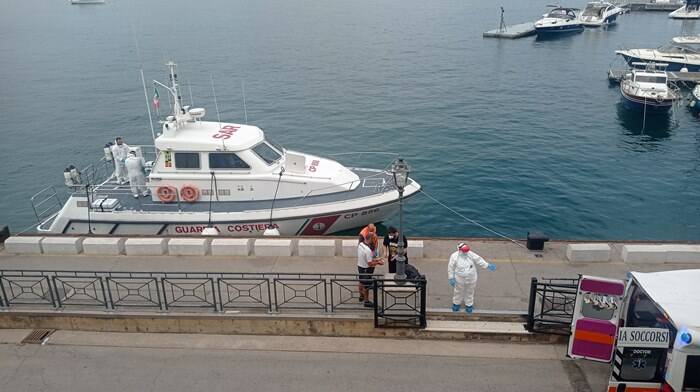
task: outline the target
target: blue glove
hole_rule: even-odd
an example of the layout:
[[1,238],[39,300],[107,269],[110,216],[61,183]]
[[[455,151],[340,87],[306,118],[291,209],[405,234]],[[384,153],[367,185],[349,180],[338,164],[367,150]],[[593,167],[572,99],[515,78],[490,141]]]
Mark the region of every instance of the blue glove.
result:
[[448,280],[448,282],[450,285],[450,286],[454,287],[456,284],[456,279],[454,278],[452,278]]
[[487,269],[491,271],[495,271],[497,268],[495,264],[490,263],[487,268]]

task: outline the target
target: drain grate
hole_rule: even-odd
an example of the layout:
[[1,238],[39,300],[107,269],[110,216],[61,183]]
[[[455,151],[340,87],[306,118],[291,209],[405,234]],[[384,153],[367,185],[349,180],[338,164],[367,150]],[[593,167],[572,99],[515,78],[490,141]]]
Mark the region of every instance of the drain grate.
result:
[[56,330],[52,329],[35,329],[27,335],[21,342],[23,344],[41,344]]

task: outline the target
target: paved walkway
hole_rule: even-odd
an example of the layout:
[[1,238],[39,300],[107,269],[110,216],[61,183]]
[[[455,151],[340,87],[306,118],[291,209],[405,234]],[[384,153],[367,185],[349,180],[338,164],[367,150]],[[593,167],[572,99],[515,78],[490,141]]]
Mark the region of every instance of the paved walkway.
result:
[[[572,264],[565,260],[560,246],[555,246],[542,253],[542,257],[536,257],[537,253],[520,249],[512,243],[497,241],[471,241],[472,248],[490,262],[497,264],[498,270],[494,272],[480,269],[475,305],[476,309],[526,311],[531,277],[575,277],[580,273],[615,278],[624,278],[628,270],[647,272],[666,270],[699,268],[697,264],[626,264],[621,262]],[[356,273],[356,259],[339,257],[316,258],[304,257],[223,257],[163,256],[147,257],[125,256],[13,256],[0,251],[0,269],[88,270],[115,271],[159,271],[246,272],[302,272],[325,273]],[[453,291],[447,282],[447,257],[410,260],[428,279],[428,308],[449,308]],[[377,273],[386,272],[387,266],[378,267]],[[440,252],[448,254],[447,249]]]

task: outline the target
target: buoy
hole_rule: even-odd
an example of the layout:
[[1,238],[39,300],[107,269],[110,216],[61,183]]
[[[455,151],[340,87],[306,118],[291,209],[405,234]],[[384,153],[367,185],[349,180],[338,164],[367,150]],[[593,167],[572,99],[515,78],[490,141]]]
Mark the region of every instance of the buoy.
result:
[[196,186],[192,185],[186,185],[182,187],[180,191],[180,195],[181,199],[187,202],[193,202],[199,199],[200,194],[199,190]]
[[176,197],[176,188],[175,188],[171,186],[161,186],[156,189],[156,194],[161,201],[167,203],[174,201]]

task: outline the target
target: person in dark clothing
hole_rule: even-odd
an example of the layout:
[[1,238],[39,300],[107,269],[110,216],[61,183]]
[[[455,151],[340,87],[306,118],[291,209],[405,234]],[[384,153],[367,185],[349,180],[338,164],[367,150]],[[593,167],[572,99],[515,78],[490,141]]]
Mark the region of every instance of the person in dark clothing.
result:
[[[389,273],[396,273],[396,259],[398,252],[398,231],[395,227],[391,226],[388,228],[388,232],[385,236],[383,242],[384,256],[388,261]],[[404,249],[407,249],[408,244],[405,234],[403,237]],[[406,263],[408,263],[408,258],[405,252],[403,253],[406,257]]]

